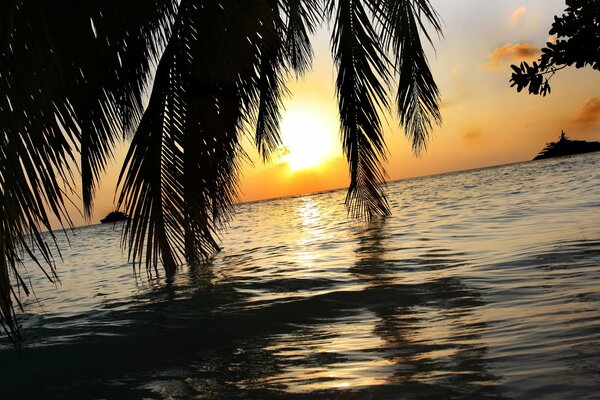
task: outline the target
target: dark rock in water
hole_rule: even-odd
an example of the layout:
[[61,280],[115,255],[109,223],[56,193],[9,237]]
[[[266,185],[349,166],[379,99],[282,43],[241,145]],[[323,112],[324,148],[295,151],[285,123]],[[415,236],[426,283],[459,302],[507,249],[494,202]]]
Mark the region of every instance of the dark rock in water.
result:
[[113,211],[115,212],[110,212],[105,218],[100,221],[102,223],[111,223],[128,220],[130,218],[125,214],[124,213],[117,211]]
[[570,140],[563,131],[559,140],[560,141],[548,143],[544,149],[533,159],[537,160],[558,157],[579,154],[591,152],[600,151],[600,142],[591,142],[575,140]]

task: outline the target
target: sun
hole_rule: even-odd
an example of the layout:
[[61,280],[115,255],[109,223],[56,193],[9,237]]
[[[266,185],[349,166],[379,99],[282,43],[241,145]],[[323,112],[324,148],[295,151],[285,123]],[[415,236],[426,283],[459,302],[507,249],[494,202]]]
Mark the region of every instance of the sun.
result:
[[281,131],[283,146],[281,150],[281,161],[288,164],[291,172],[299,171],[317,167],[324,163],[328,160],[337,156],[339,152],[339,146],[337,142],[337,133],[338,129],[335,122],[328,116],[316,109],[304,108],[291,108],[284,112],[281,124]]

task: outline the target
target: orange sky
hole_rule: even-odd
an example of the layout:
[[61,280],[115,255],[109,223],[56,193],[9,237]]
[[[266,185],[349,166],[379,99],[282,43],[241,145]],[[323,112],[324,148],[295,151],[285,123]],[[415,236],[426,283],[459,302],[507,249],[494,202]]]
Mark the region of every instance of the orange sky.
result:
[[[600,73],[587,69],[582,70],[570,69],[561,71],[552,81],[552,94],[545,98],[516,93],[508,83],[511,71],[509,65],[523,59],[534,59],[548,38],[548,32],[554,15],[562,13],[565,7],[564,0],[537,0],[523,1],[499,0],[431,0],[444,21],[444,37],[436,42],[436,51],[429,50],[430,62],[443,97],[443,125],[436,129],[427,151],[418,159],[411,152],[410,147],[392,112],[387,118],[389,125],[385,132],[390,153],[387,168],[390,179],[396,179],[529,160],[549,141],[557,139],[563,128],[571,138],[600,141]],[[245,201],[318,191],[347,186],[347,166],[342,157],[339,135],[337,107],[334,92],[335,77],[329,49],[329,32],[324,26],[314,38],[316,57],[312,72],[299,81],[293,79],[288,83],[292,94],[287,100],[282,133],[288,147],[287,156],[264,165],[248,140],[246,148],[253,158],[253,165],[244,165],[240,198]],[[118,150],[115,162],[110,165],[98,193],[93,224],[112,209],[116,177],[125,152],[125,145]],[[297,149],[296,156],[302,158],[302,153],[320,160],[318,166],[295,171],[289,166],[294,147],[302,146],[303,140],[292,139],[303,134],[304,126],[299,126],[303,120],[311,129],[313,148]],[[84,223],[83,218],[75,217],[76,226]],[[326,154],[314,154],[326,148]]]

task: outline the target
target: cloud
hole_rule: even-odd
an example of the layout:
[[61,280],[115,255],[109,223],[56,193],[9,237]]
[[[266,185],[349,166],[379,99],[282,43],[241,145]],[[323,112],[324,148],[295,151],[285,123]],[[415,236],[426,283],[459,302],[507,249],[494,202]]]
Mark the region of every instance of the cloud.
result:
[[443,110],[449,108],[454,105],[454,101],[448,98],[444,97],[441,100],[440,105],[440,109]]
[[510,63],[524,61],[529,61],[537,59],[540,54],[540,50],[529,43],[522,43],[512,44],[508,43],[495,49],[489,54],[488,62],[482,64],[483,67],[488,68],[493,68],[506,65]]
[[508,24],[512,26],[517,25],[521,22],[524,16],[527,12],[528,11],[526,7],[522,6],[516,9],[512,14],[508,21]]
[[479,141],[484,137],[484,133],[481,129],[477,128],[473,128],[466,131],[462,134],[462,138],[467,141],[471,142],[475,142]]
[[575,123],[581,126],[585,127],[589,127],[595,124],[600,118],[600,98],[595,97],[589,99],[582,105],[573,121]]
[[447,109],[461,103],[465,100],[471,97],[473,93],[472,82],[469,74],[470,70],[469,66],[464,63],[460,63],[455,65],[450,71],[450,77],[451,81],[447,88],[444,91],[444,95],[440,104],[440,109]]
[[452,67],[451,73],[453,77],[457,77],[461,75],[462,75],[465,70],[465,65],[466,64],[462,63],[457,65],[453,68]]

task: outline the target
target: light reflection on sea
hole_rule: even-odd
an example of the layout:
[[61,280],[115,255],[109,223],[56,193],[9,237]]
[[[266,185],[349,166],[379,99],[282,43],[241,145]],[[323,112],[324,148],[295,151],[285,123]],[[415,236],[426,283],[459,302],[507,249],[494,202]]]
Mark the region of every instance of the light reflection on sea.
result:
[[341,191],[240,205],[223,242],[224,251],[207,265],[183,269],[173,282],[136,276],[120,249],[119,226],[102,225],[78,229],[69,234],[70,245],[59,235],[64,261],[57,263],[62,283],[54,286],[44,281],[32,264],[27,264],[39,303],[30,297],[21,316],[25,345],[21,352],[12,351],[6,338],[0,338],[0,387],[3,393],[35,398],[111,398],[292,399],[337,398],[341,399],[494,398],[593,398],[600,390],[600,155],[586,155],[394,182],[387,189],[394,216],[368,225],[348,220]]

